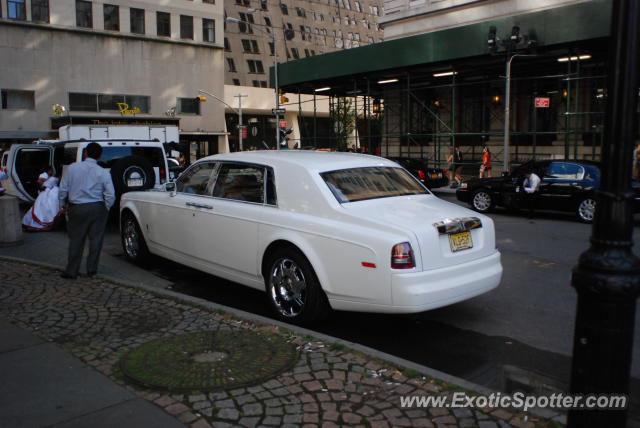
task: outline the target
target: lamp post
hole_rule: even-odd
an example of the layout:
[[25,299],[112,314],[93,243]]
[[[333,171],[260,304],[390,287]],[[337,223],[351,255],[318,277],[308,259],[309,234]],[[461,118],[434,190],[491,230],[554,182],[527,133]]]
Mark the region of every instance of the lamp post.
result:
[[[275,34],[275,31],[268,32],[260,28],[259,24],[250,24],[233,17],[227,17],[226,20],[227,22],[234,23],[256,26],[255,28],[262,32],[264,34],[271,36],[273,42],[274,50],[274,74],[275,96],[275,116],[276,120],[275,127],[275,135],[276,149],[279,150],[280,148],[279,133],[279,96],[278,73],[278,61],[277,46]],[[247,13],[253,13],[257,10],[253,9]]]
[[504,137],[503,156],[504,160],[503,165],[503,170],[508,173],[509,171],[510,155],[509,150],[510,146],[510,101],[511,69],[511,62],[517,57],[533,57],[538,55],[528,54],[512,54],[506,63],[506,72],[505,95],[505,108],[504,115],[505,119],[504,128]]
[[[241,98],[249,96],[245,94],[240,94],[233,96],[238,98],[239,105],[238,110],[228,104],[223,100],[216,96],[206,91],[199,89],[197,93],[202,93],[212,97],[225,105],[234,111],[239,117],[239,122],[238,126],[239,132],[239,150],[243,152],[243,134],[242,134],[244,126],[242,116],[242,107]],[[199,97],[198,100],[202,102],[207,100],[203,97]]]
[[[614,0],[611,8],[612,14],[607,81],[607,101],[604,127],[603,162],[601,187],[596,193],[597,206],[589,249],[580,256],[578,265],[574,268],[571,283],[578,295],[571,378],[571,393],[576,394],[628,394],[636,304],[636,300],[640,292],[640,260],[632,253],[633,217],[632,207],[634,194],[631,188],[631,153],[633,148],[637,123],[638,61],[640,14],[640,0]],[[627,410],[598,410],[574,409],[569,412],[568,423],[569,428],[626,427]]]

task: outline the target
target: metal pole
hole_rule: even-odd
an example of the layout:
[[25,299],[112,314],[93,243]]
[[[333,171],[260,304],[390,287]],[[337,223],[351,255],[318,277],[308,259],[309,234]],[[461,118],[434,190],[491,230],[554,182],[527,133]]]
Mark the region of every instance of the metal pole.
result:
[[276,112],[275,116],[276,120],[275,127],[275,132],[276,150],[280,150],[279,131],[279,114],[277,110],[279,109],[279,95],[278,72],[278,64],[277,47],[277,43],[275,35],[275,28],[272,33],[274,48],[274,62],[275,60],[274,69],[274,73],[275,95],[275,104]]
[[[604,130],[602,184],[596,195],[598,207],[594,221],[590,248],[580,256],[578,265],[573,269],[572,284],[578,295],[572,367],[571,392],[577,394],[628,394],[635,316],[636,300],[640,292],[640,260],[632,253],[633,215],[632,207],[634,194],[631,188],[631,156],[637,123],[638,60],[640,17],[640,0],[613,0],[608,66],[607,103]],[[568,428],[626,427],[627,410],[595,410],[577,409],[569,412]]]
[[518,55],[512,55],[508,60],[506,64],[505,102],[504,125],[503,159],[503,171],[509,173],[509,151],[510,125],[510,91],[511,69],[511,61]]
[[239,98],[238,99],[238,106],[239,104],[238,110],[239,122],[238,126],[239,130],[239,151],[243,151],[243,128],[244,128],[243,124],[242,107],[242,103],[241,101],[243,97],[247,97],[248,95],[239,94],[233,97]]

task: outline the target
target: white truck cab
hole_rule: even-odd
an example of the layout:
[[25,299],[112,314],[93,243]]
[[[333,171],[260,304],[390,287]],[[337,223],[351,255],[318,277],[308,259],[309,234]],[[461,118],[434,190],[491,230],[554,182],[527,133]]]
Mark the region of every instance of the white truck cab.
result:
[[32,202],[38,195],[37,181],[39,174],[46,170],[48,166],[52,166],[56,174],[61,178],[69,164],[83,160],[84,150],[89,143],[95,142],[102,146],[103,152],[98,164],[110,171],[118,197],[127,191],[143,190],[161,186],[167,179],[169,171],[163,143],[179,141],[178,127],[172,126],[104,126],[66,125],[59,129],[60,140],[39,140],[32,144],[12,145],[9,151],[3,154],[1,163],[9,178],[3,184],[8,194],[14,195],[26,202]]

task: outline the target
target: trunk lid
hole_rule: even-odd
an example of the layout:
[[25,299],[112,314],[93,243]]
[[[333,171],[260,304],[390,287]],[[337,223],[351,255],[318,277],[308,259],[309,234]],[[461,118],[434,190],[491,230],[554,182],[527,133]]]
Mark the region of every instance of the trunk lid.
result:
[[[455,204],[444,201],[432,195],[416,195],[412,196],[391,197],[348,203],[342,205],[348,213],[359,218],[364,218],[382,225],[392,225],[412,233],[417,241],[419,248],[413,248],[416,259],[417,267],[427,270],[455,265],[487,256],[495,252],[495,234],[493,222],[490,218]],[[452,251],[449,234],[440,232],[438,228],[434,223],[445,222],[456,219],[474,217],[479,219],[482,226],[470,230],[472,243],[472,248],[456,251]],[[454,227],[458,221],[453,221]],[[391,251],[389,247],[389,257]]]

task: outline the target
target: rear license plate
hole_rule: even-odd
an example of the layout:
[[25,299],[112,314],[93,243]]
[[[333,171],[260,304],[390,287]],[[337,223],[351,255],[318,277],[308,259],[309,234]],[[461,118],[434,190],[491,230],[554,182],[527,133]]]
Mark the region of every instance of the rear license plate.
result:
[[128,187],[139,187],[143,185],[143,180],[141,179],[128,179],[127,182]]
[[471,232],[463,232],[449,235],[449,239],[451,251],[455,252],[471,248],[473,247],[473,244],[471,236]]

